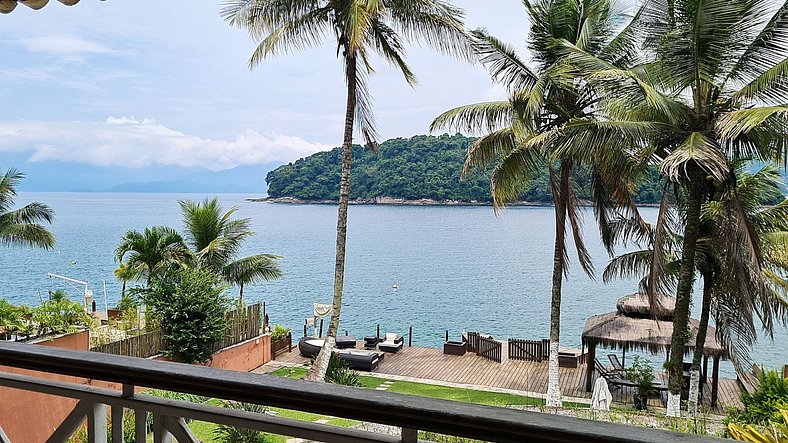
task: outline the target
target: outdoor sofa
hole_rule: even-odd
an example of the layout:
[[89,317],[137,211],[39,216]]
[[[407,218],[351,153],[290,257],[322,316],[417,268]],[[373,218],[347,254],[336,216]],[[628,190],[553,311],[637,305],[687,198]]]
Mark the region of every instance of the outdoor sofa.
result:
[[395,353],[402,349],[404,344],[404,338],[398,334],[392,333],[386,333],[383,340],[378,345],[378,349],[382,351],[387,352]]
[[376,369],[384,356],[382,352],[358,350],[339,350],[335,352],[339,355],[341,360],[348,364],[351,369],[363,371],[372,371]]

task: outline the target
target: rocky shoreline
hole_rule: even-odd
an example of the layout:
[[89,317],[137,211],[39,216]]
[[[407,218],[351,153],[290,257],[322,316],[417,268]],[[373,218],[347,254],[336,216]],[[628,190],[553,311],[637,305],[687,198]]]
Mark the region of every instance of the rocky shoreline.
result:
[[[407,199],[388,197],[378,197],[370,199],[359,199],[351,200],[349,204],[358,205],[382,205],[405,206],[492,206],[492,202],[466,201],[453,200],[415,199]],[[263,197],[259,198],[248,198],[247,201],[285,204],[324,205],[335,205],[339,202],[335,200],[309,200],[292,197]],[[550,204],[529,202],[516,202],[508,205],[512,206],[550,206]]]

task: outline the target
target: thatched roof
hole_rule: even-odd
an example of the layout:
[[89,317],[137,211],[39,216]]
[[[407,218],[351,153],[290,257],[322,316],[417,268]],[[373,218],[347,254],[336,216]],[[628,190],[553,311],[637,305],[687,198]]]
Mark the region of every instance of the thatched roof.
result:
[[[665,352],[669,349],[674,326],[671,321],[657,320],[649,318],[628,316],[619,311],[605,314],[592,316],[587,321],[582,335],[583,345],[600,345],[614,349],[624,348],[648,351],[655,354]],[[704,356],[727,358],[727,353],[716,338],[716,329],[708,326]],[[692,332],[692,336],[686,349],[687,352],[693,351],[699,324],[698,320],[690,319],[690,328]]]
[[634,293],[621,298],[617,302],[616,306],[618,311],[628,316],[637,317],[654,318],[664,320],[672,320],[673,315],[675,308],[675,298],[662,294],[657,294],[654,299],[656,309],[652,310],[648,295],[644,293]]
[[[12,12],[16,7],[18,3],[26,6],[35,10],[40,9],[47,5],[49,0],[0,0],[0,13],[6,14]],[[57,0],[61,3],[68,6],[72,6],[79,2],[79,0]]]

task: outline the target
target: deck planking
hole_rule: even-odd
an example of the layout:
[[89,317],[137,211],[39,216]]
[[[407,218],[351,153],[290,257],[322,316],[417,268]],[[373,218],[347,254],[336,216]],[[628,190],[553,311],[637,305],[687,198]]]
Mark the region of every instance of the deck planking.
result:
[[[387,353],[373,375],[384,377],[388,375],[482,387],[510,389],[532,394],[545,394],[547,390],[548,376],[548,361],[536,362],[504,359],[500,364],[470,353],[460,356],[444,355],[442,349],[415,347],[404,347],[400,352],[393,354]],[[559,368],[559,382],[562,395],[579,398],[590,398],[590,393],[585,392],[586,364],[579,364],[577,368]],[[718,405],[710,412],[721,414],[730,406],[740,407],[741,388],[739,382],[734,379],[719,378]],[[309,363],[309,359],[301,357],[296,346],[292,352],[282,354],[276,357],[275,363],[288,365],[301,365]],[[631,404],[634,388],[621,387],[611,389],[615,403]],[[709,406],[711,395],[711,383],[707,383],[703,389],[703,404]],[[663,406],[665,399],[663,394],[662,398],[651,398],[650,405],[656,407]],[[658,379],[664,382],[665,374],[660,372]],[[363,342],[358,342],[357,349],[363,349]]]

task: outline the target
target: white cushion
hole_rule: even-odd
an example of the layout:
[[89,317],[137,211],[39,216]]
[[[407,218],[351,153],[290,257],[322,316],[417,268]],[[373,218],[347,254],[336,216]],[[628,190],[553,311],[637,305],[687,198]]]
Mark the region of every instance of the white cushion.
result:
[[386,333],[385,336],[385,341],[388,342],[392,342],[396,340],[397,336],[397,334],[395,333]]

